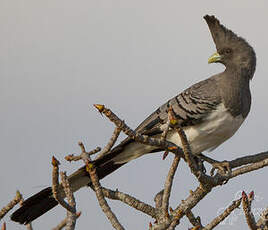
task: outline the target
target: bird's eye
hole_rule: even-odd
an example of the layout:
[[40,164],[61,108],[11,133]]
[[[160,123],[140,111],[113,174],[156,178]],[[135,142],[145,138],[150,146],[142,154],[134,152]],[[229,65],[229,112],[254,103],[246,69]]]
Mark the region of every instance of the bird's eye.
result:
[[225,51],[226,54],[229,54],[233,51],[231,49],[227,48]]

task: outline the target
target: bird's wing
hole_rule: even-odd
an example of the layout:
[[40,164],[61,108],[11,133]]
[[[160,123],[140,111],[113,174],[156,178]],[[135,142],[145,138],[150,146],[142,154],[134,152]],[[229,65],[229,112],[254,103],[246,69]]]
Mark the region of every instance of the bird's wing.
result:
[[[153,137],[153,136],[161,134],[163,131],[160,127],[167,122],[168,116],[168,110],[171,105],[180,126],[183,127],[189,126],[201,123],[212,111],[216,110],[217,106],[220,104],[221,100],[220,94],[217,88],[217,83],[214,77],[212,77],[195,84],[187,89],[180,94],[171,99],[161,106],[140,124],[135,130],[136,132]],[[134,142],[134,140],[128,137],[115,147],[105,156],[97,160],[97,165],[99,166],[105,164],[111,160],[123,154],[130,144]],[[149,152],[154,152],[161,151],[161,149],[153,149]],[[144,154],[149,153],[144,150]]]
[[198,124],[220,104],[221,100],[220,94],[217,88],[217,84],[215,78],[210,78],[200,82],[192,86],[173,98],[168,101],[160,107],[139,125],[136,130],[137,132],[151,136],[158,134],[162,132],[161,125],[166,124],[168,117],[168,110],[171,105],[178,122],[181,127]]

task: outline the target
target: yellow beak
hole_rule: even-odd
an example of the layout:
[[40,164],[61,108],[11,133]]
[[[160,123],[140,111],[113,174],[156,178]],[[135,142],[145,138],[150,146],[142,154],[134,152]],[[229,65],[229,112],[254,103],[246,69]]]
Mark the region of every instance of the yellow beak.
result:
[[210,57],[209,57],[208,61],[209,65],[211,63],[219,62],[220,61],[222,57],[221,56],[217,51],[216,53],[215,53]]

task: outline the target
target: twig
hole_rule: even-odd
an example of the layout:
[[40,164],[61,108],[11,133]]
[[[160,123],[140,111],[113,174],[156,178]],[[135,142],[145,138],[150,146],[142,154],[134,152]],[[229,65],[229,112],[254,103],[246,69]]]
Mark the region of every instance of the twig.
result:
[[120,119],[109,109],[105,108],[105,106],[103,105],[96,104],[94,105],[98,110],[99,112],[104,114],[104,115],[127,135],[131,138],[133,139],[137,142],[145,144],[164,149],[179,155],[179,156],[184,157],[184,155],[182,149],[171,142],[162,140],[158,138],[152,138],[148,136],[144,135],[142,135],[134,131],[129,127],[125,124],[125,122]]
[[104,196],[110,199],[117,200],[118,200],[150,216],[153,218],[156,218],[157,212],[155,208],[150,205],[147,204],[125,193],[121,192],[117,190],[115,191],[102,187],[102,191]]
[[108,143],[107,144],[98,155],[95,160],[96,160],[102,157],[108,153],[114,145],[120,134],[121,130],[120,128],[116,127],[114,130],[114,131]]
[[78,161],[82,159],[84,159],[82,158],[86,156],[84,155],[86,155],[90,156],[95,154],[101,150],[101,149],[102,148],[98,147],[93,150],[89,152],[87,152],[86,153],[85,148],[82,142],[79,142],[78,145],[80,146],[81,150],[81,154],[79,155],[75,155],[71,154],[66,156],[65,159],[66,160],[70,162],[73,161]]
[[17,190],[16,195],[13,200],[12,200],[4,207],[0,210],[0,220],[12,209],[15,205],[19,203],[22,197],[20,192],[18,191]]
[[[103,105],[95,105],[99,112],[104,114],[119,128],[127,135],[131,138],[138,142],[149,145],[157,147],[175,153],[177,156],[184,157],[184,153],[187,162],[190,168],[193,173],[198,179],[200,183],[196,190],[189,195],[184,202],[181,203],[171,214],[171,223],[169,227],[171,230],[177,225],[182,217],[191,211],[192,208],[202,199],[215,187],[221,185],[225,182],[232,178],[257,169],[264,167],[268,165],[268,152],[266,152],[252,156],[240,158],[234,160],[229,162],[231,168],[238,167],[242,165],[252,163],[252,164],[237,169],[227,175],[222,174],[222,172],[218,172],[215,176],[208,176],[200,169],[195,161],[185,134],[181,128],[176,128],[178,126],[173,124],[173,125],[180,135],[183,148],[184,151],[179,147],[172,143],[167,141],[163,138],[152,138],[145,135],[141,135],[132,130],[109,109],[108,109]],[[216,163],[217,161],[209,158],[208,162]],[[152,229],[157,229],[161,225],[154,227]],[[257,156],[258,160],[254,159],[254,156]],[[160,224],[164,226],[166,224]],[[172,125],[172,122],[169,123]]]
[[258,229],[260,229],[267,230],[268,228],[268,208],[266,208],[261,214],[259,220],[257,222]]
[[58,180],[59,174],[59,162],[53,155],[52,160],[53,169],[52,176],[52,190],[54,198],[59,202],[59,204],[69,211],[75,213],[75,209],[66,202],[64,200],[64,196],[63,192],[60,191],[59,186],[59,178]]
[[171,166],[168,173],[167,177],[165,181],[164,191],[163,192],[162,205],[162,209],[163,213],[168,213],[169,201],[171,190],[175,173],[177,169],[178,165],[180,161],[180,157],[176,155],[175,155]]
[[229,164],[230,162],[230,167],[233,168],[239,167],[243,165],[254,163],[256,163],[262,161],[266,159],[268,159],[268,151],[267,151],[265,152],[264,152],[247,156],[241,157],[230,161]]
[[257,227],[254,215],[253,214],[251,211],[251,206],[250,202],[251,203],[248,198],[247,194],[243,191],[242,194],[242,203],[243,209],[246,219],[246,221],[248,225],[251,230],[257,230]]
[[212,189],[214,187],[221,185],[226,179],[230,179],[235,177],[258,169],[268,165],[268,159],[267,159],[260,162],[254,163],[250,165],[242,167],[233,171],[232,171],[231,175],[227,176],[223,176],[218,173],[213,177],[208,176],[204,176],[204,178],[208,178],[209,179],[207,183],[203,183],[179,205],[174,211],[173,216],[177,216],[178,219],[182,218],[185,214],[186,213],[194,207],[195,207],[197,203],[207,195]]
[[101,186],[99,180],[96,169],[91,159],[91,155],[97,153],[96,149],[90,152],[87,152],[82,142],[78,143],[81,149],[81,153],[80,155],[84,162],[86,166],[86,169],[89,174],[91,182],[97,198],[100,206],[102,210],[105,214],[114,228],[118,230],[124,230],[123,226],[120,223],[115,215],[112,211],[104,197],[103,191]]
[[232,213],[232,211],[239,207],[241,203],[241,197],[240,199],[233,201],[232,204],[225,209],[224,212],[215,218],[208,224],[202,229],[204,230],[210,230],[214,228],[220,223],[227,217]]
[[76,205],[74,196],[72,191],[67,177],[65,172],[62,172],[60,173],[61,177],[62,185],[69,205],[72,209],[70,212],[67,208],[67,217],[66,230],[73,230],[75,227],[77,217],[76,212]]
[[[59,230],[63,229],[66,225],[68,220],[68,217],[67,217],[61,221],[57,226],[52,229],[53,230]],[[80,217],[81,213],[82,212],[77,212],[76,215],[76,219]]]
[[[161,195],[161,207],[162,219],[165,219],[169,217],[168,211],[169,201],[171,190],[175,173],[177,169],[180,159],[181,158],[177,155],[175,155],[172,164],[170,168],[166,179],[165,182],[163,193],[161,193],[162,197]],[[169,129],[169,127],[174,125],[178,122],[177,121],[173,113],[172,107],[170,107],[168,113],[168,118],[167,122],[166,127],[163,132],[161,136],[161,140],[165,141],[166,139],[167,133]],[[161,194],[159,193],[158,193],[159,195]]]
[[232,178],[249,172],[254,171],[261,168],[268,166],[268,159],[266,159],[255,163],[249,164],[251,165],[244,166],[235,170],[233,170],[230,176],[230,178]]
[[[236,168],[245,165],[255,163],[257,163],[266,159],[268,159],[268,153],[267,151],[265,152],[259,153],[242,157],[237,158],[233,160],[228,161],[230,168]],[[200,154],[201,158],[211,164],[218,163],[220,162],[202,154]]]
[[114,213],[113,213],[103,195],[101,186],[99,182],[98,175],[97,177],[96,169],[92,163],[88,163],[87,166],[87,171],[89,172],[90,178],[96,194],[99,204],[101,208],[106,215],[109,220],[114,228],[118,230],[122,230],[124,229],[123,227],[118,220]]

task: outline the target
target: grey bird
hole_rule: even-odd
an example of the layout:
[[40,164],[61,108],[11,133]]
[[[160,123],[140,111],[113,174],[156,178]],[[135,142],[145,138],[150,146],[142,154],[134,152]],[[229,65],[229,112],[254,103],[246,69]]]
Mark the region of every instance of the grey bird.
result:
[[[161,106],[147,118],[137,127],[136,131],[159,139],[165,127],[168,117],[168,110],[171,106],[179,124],[184,130],[191,147],[193,154],[197,155],[204,151],[212,150],[234,135],[241,125],[249,113],[251,104],[251,97],[249,83],[255,73],[256,57],[253,48],[242,38],[238,36],[230,30],[223,26],[215,16],[206,15],[204,18],[207,23],[217,49],[217,52],[209,58],[209,63],[221,63],[227,68],[221,73],[217,74],[190,87]],[[138,143],[127,137],[107,155],[99,159],[94,162],[99,178],[103,178],[128,162],[145,154],[161,151],[162,149]],[[20,208],[12,214],[11,219],[22,224],[27,224],[40,216],[58,204],[54,198],[50,187],[45,189],[26,200]],[[84,166],[68,177],[73,191],[77,191],[80,188],[91,184],[87,173]],[[181,147],[181,142],[177,132],[170,128],[167,135],[167,140]]]

